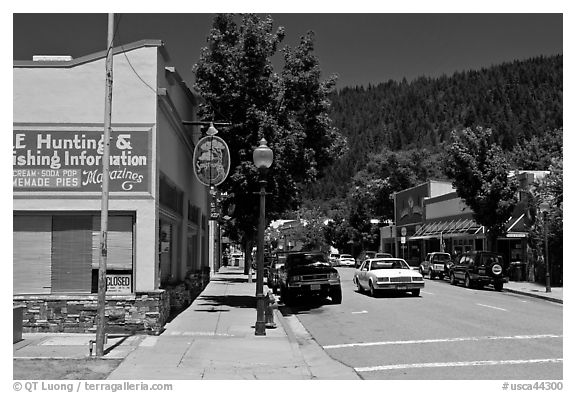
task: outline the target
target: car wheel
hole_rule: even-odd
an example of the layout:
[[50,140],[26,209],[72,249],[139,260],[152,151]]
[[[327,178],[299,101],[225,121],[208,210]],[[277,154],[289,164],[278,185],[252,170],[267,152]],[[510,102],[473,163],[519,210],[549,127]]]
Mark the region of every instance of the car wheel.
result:
[[413,297],[418,297],[420,294],[420,289],[414,289],[416,290],[412,290],[411,293]]
[[457,283],[454,273],[451,273],[450,276],[450,284],[452,285],[456,285]]
[[503,287],[503,282],[495,282],[494,285],[494,289],[497,291],[502,291]]
[[355,278],[355,283],[357,288],[357,292],[362,293],[363,293],[363,289],[360,283],[358,278]]
[[469,289],[473,287],[472,280],[471,282],[470,278],[468,274],[466,274],[464,282],[464,286]]
[[341,304],[342,300],[342,294],[341,287],[338,287],[333,289],[330,291],[330,295],[333,304]]
[[434,276],[433,271],[432,273],[432,269],[429,269],[428,274],[428,279],[433,280]]
[[369,283],[370,296],[371,295],[372,297],[376,297],[376,291],[373,285],[371,280]]

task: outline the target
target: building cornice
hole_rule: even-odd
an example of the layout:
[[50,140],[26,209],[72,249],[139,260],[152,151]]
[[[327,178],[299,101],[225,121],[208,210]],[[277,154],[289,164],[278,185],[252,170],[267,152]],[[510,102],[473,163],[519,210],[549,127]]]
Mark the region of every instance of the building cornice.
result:
[[[14,60],[13,64],[14,68],[70,68],[97,60],[106,58],[107,52],[108,51],[104,50],[68,61],[44,61],[22,60]],[[165,49],[163,40],[158,40],[146,39],[124,45],[117,46],[112,49],[113,55],[144,47],[158,47],[163,56],[167,59],[169,58],[168,54]]]

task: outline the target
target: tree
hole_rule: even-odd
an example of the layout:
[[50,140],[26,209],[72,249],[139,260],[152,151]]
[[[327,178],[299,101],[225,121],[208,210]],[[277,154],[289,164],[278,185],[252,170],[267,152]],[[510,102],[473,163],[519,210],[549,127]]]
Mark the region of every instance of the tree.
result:
[[563,129],[559,128],[546,133],[541,136],[534,136],[529,140],[517,144],[512,151],[512,159],[516,168],[520,170],[546,170],[552,164],[552,160],[562,157],[563,140],[562,139]]
[[325,223],[326,219],[317,207],[313,209],[300,209],[299,214],[302,224],[300,238],[303,243],[302,250],[308,251],[311,250],[318,250],[326,252],[330,252],[330,245],[327,240],[327,227]]
[[222,204],[223,210],[233,217],[228,229],[230,237],[242,243],[245,250],[250,250],[257,234],[258,212],[258,199],[253,193],[258,190],[259,176],[252,162],[252,151],[263,136],[274,153],[274,163],[268,174],[266,209],[267,219],[278,219],[283,212],[296,209],[301,202],[301,186],[315,180],[338,153],[337,149],[342,147],[342,139],[335,129],[331,127],[326,112],[329,107],[328,95],[335,84],[333,78],[326,82],[319,82],[320,72],[318,60],[314,57],[312,35],[306,35],[295,49],[285,48],[285,65],[283,74],[276,73],[271,60],[285,36],[282,26],[275,31],[271,17],[262,19],[252,14],[240,15],[239,20],[235,15],[223,14],[215,17],[208,39],[208,47],[203,49],[200,60],[194,67],[196,78],[196,88],[204,100],[198,114],[205,120],[217,119],[231,122],[231,127],[220,130],[220,135],[229,145],[231,157],[231,172],[228,178],[219,188],[229,194]]
[[[543,179],[536,181],[530,202],[530,210],[532,213],[533,224],[529,231],[528,238],[531,246],[540,256],[544,257],[544,216],[540,210],[540,205],[544,202],[549,203],[549,211],[546,215],[546,219],[548,227],[548,242],[549,256],[552,266],[558,266],[553,271],[552,278],[557,280],[562,272],[563,259],[563,158],[553,159],[549,169],[550,173],[546,175]],[[538,279],[543,280],[541,275]]]
[[501,148],[493,142],[493,135],[491,129],[476,127],[475,129],[467,128],[460,132],[452,131],[452,142],[449,146],[446,157],[445,168],[447,176],[451,178],[458,194],[472,210],[474,219],[487,229],[488,249],[496,251],[496,239],[503,233],[505,224],[509,218],[517,201],[516,192],[518,188],[517,178],[510,176],[509,165]]

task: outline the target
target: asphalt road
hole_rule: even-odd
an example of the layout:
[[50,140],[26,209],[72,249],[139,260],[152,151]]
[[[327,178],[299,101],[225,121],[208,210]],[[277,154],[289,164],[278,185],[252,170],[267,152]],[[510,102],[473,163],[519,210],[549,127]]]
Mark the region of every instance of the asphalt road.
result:
[[365,379],[448,380],[562,380],[563,354],[562,305],[511,293],[497,292],[490,288],[469,290],[461,286],[452,286],[446,281],[425,279],[425,287],[418,298],[406,294],[385,294],[375,298],[357,292],[352,282],[354,268],[338,268],[342,279],[343,300],[341,305],[333,305],[326,301],[280,308],[285,315],[295,314],[307,330],[331,357],[353,368]]

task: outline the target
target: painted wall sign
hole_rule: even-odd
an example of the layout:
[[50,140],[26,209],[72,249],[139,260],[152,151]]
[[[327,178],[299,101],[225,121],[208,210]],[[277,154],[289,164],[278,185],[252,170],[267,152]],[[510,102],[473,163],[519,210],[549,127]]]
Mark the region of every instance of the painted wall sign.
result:
[[427,184],[423,184],[401,192],[396,194],[396,210],[397,224],[398,226],[418,223],[423,221],[424,215],[423,207],[424,199],[429,196],[428,193],[428,188]]
[[[13,191],[101,191],[102,175],[103,133],[98,131],[48,131],[14,130],[13,135]],[[149,144],[150,132],[121,130],[112,132],[110,148],[110,192],[136,192],[149,191],[150,177],[150,151]]]
[[199,182],[209,187],[219,185],[225,180],[228,175],[230,167],[230,155],[228,147],[223,139],[214,135],[209,135],[199,140],[194,151],[194,172]]

